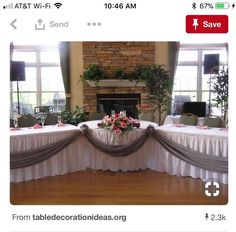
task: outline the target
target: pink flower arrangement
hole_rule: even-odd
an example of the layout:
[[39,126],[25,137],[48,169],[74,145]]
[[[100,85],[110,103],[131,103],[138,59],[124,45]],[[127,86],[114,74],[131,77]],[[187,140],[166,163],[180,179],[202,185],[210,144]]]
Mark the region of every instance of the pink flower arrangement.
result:
[[144,112],[150,111],[155,109],[156,108],[152,105],[147,103],[145,104],[140,104],[136,105],[137,108],[139,113]]
[[139,128],[140,126],[140,125],[139,121],[130,117],[127,117],[125,114],[121,113],[116,113],[115,115],[110,117],[109,115],[105,116],[103,119],[98,125],[99,128],[103,128],[109,130],[117,135],[121,135],[125,133],[126,131],[130,131],[134,129],[135,128]]

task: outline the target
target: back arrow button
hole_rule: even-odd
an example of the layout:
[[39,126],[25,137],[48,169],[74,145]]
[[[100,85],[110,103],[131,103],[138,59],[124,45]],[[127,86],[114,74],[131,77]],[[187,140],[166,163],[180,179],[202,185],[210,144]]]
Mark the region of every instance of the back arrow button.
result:
[[18,19],[14,19],[10,24],[14,29],[18,29],[17,28],[15,25],[15,24],[17,20]]

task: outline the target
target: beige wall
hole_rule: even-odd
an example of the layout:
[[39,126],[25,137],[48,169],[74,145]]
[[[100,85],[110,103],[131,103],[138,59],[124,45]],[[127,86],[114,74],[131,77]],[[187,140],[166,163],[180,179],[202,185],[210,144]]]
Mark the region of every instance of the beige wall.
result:
[[70,81],[71,93],[72,97],[71,98],[71,110],[74,110],[76,105],[81,106],[83,106],[83,87],[81,82],[79,82],[80,75],[82,75],[83,71],[83,65],[82,46],[82,42],[71,42],[70,45],[70,60],[71,68],[70,72],[71,76],[71,83]]
[[[82,42],[71,42],[70,45],[70,50],[71,72],[71,83],[70,81],[71,89],[71,110],[75,109],[75,105],[82,106],[83,106],[83,89],[82,82],[79,82],[80,75],[82,75],[83,71],[83,55]],[[168,42],[156,42],[155,45],[155,63],[158,64],[163,64],[168,66],[169,64],[169,46]]]
[[167,66],[169,66],[169,43],[167,42],[156,42],[155,45],[155,63],[157,64],[161,64],[159,65],[163,64]]

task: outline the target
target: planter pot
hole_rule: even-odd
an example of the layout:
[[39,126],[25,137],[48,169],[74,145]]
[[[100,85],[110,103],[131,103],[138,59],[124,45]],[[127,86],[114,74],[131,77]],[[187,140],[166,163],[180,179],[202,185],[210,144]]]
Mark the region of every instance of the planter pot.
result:
[[154,117],[154,111],[150,111],[146,112],[143,112],[139,114],[139,119],[145,121],[153,121]]

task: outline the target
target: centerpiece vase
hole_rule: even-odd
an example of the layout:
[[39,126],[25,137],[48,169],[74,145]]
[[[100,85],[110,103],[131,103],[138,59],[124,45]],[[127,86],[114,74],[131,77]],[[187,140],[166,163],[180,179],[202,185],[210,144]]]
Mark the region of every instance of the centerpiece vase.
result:
[[142,112],[137,116],[139,116],[139,120],[148,121],[153,121],[154,119],[154,111],[152,110],[150,111]]

